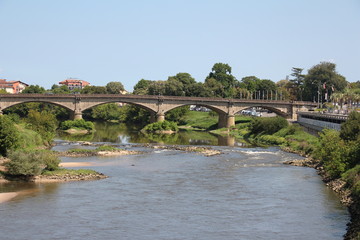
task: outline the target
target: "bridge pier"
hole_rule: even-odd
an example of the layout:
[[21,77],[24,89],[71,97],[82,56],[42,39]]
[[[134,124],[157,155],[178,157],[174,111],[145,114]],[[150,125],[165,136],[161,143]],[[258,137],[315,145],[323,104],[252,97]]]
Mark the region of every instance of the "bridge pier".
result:
[[83,119],[82,118],[82,112],[78,111],[74,111],[73,113],[72,111],[71,118],[73,120]]
[[230,114],[219,114],[218,127],[221,128],[229,128],[235,125],[235,116]]
[[160,122],[165,120],[165,114],[161,113],[157,113],[156,116],[156,122]]

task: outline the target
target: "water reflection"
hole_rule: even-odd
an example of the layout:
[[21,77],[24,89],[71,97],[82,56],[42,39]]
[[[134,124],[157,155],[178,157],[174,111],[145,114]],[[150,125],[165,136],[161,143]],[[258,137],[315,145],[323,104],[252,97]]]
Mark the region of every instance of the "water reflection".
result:
[[96,131],[93,133],[85,135],[72,135],[65,133],[59,133],[59,138],[66,140],[73,141],[107,142],[111,142],[124,144],[131,143],[151,143],[185,145],[207,145],[230,146],[245,146],[249,144],[236,142],[234,137],[230,136],[218,136],[208,132],[198,131],[181,131],[175,134],[145,134],[141,132],[139,127],[134,125],[128,125],[121,123],[97,122],[95,124]]
[[12,181],[10,182],[4,182],[0,183],[0,193],[15,193],[14,200],[19,201],[23,199],[25,199],[32,196],[45,195],[53,194],[57,192],[59,187],[61,186],[61,183],[56,182],[50,183],[40,183],[28,182],[16,181]]

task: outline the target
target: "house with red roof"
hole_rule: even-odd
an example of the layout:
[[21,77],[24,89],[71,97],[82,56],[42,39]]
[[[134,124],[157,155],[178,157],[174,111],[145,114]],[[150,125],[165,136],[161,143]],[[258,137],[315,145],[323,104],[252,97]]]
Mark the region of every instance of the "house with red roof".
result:
[[78,79],[73,78],[69,78],[67,79],[58,83],[61,85],[65,85],[67,86],[69,90],[77,89],[81,90],[82,89],[86,86],[90,85],[90,83],[86,81]]
[[8,81],[5,79],[0,79],[0,89],[2,89],[6,91],[8,93],[12,94],[16,94],[21,92],[29,85],[21,81]]

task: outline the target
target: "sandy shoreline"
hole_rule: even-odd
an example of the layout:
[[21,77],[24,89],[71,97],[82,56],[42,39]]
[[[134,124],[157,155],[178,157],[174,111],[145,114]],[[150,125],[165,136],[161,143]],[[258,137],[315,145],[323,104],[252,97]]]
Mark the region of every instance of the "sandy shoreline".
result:
[[7,192],[3,193],[0,193],[0,203],[6,202],[19,195],[17,192]]
[[58,165],[61,167],[79,167],[88,166],[92,166],[95,164],[88,162],[62,162]]

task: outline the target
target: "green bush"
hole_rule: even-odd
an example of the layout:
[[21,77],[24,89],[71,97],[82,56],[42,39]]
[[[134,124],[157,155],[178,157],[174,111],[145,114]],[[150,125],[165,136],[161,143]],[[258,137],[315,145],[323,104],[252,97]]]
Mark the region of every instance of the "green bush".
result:
[[261,134],[273,134],[283,128],[287,127],[289,125],[288,124],[287,120],[281,117],[277,116],[278,117],[260,118],[254,118],[251,122],[249,126],[249,129],[251,133],[256,135]]
[[290,135],[292,135],[299,132],[303,131],[301,127],[297,124],[292,124],[286,127],[281,129],[274,134],[275,135],[280,137],[284,137]]
[[23,125],[25,124],[23,124],[16,125],[16,126],[19,132],[20,141],[20,145],[21,149],[25,150],[26,149],[31,149],[44,146],[44,141],[41,135],[37,132],[33,130],[29,129],[28,129]]
[[11,152],[8,156],[10,160],[5,165],[8,171],[8,174],[17,176],[21,175],[26,176],[35,176],[40,174],[44,170],[53,171],[59,169],[60,160],[56,154],[50,151],[46,150],[42,150],[38,151],[15,151]]
[[0,116],[0,153],[2,156],[6,156],[10,150],[14,150],[17,149],[20,145],[20,141],[19,132],[16,128],[14,124],[8,117],[4,116]]
[[37,132],[42,136],[43,140],[47,141],[48,143],[51,142],[55,135],[57,126],[57,121],[55,115],[50,113],[46,111],[39,112],[34,110],[30,110],[26,119],[27,125],[28,128]]
[[166,120],[164,121],[157,122],[150,124],[149,124],[143,128],[143,131],[148,132],[166,131],[178,131],[178,128],[176,123],[167,121]]
[[59,169],[60,160],[59,158],[54,152],[46,150],[36,151],[37,156],[38,160],[39,158],[45,166],[45,170],[52,171]]
[[347,171],[343,174],[342,175],[342,180],[343,178],[351,189],[353,196],[360,200],[360,165],[357,165],[357,166]]
[[344,122],[341,126],[340,137],[345,140],[356,140],[360,135],[360,113],[359,113],[355,111],[351,112],[346,122]]
[[348,167],[349,157],[349,153],[350,149],[348,145],[344,140],[340,138],[339,133],[335,130],[324,129],[320,134],[319,139],[319,145],[315,147],[314,153],[314,157],[320,160],[324,167],[324,168],[331,178],[338,178]]
[[274,145],[281,145],[285,143],[286,143],[286,139],[285,138],[272,135],[263,135],[259,136],[258,140],[262,142],[262,143]]
[[76,129],[83,129],[88,130],[90,131],[95,129],[93,128],[95,128],[93,123],[89,121],[85,121],[84,119],[79,119],[75,120],[68,120],[61,123],[60,128],[61,130]]
[[190,110],[189,111],[189,106],[182,106],[184,107],[179,107],[169,111],[166,114],[166,118],[169,122],[170,121],[182,124],[183,123],[185,123],[185,120],[183,118]]
[[11,152],[8,157],[9,157],[10,161],[6,162],[5,165],[7,169],[7,173],[11,175],[20,176],[18,175],[29,176],[35,176],[40,174],[42,170],[42,163],[41,159],[38,158],[36,153],[34,152],[17,151],[15,152]]
[[91,113],[91,118],[101,120],[109,121],[113,121],[113,120],[122,122],[125,121],[126,115],[126,107],[122,107],[115,103],[107,103],[109,104],[104,104],[94,107],[90,109]]

